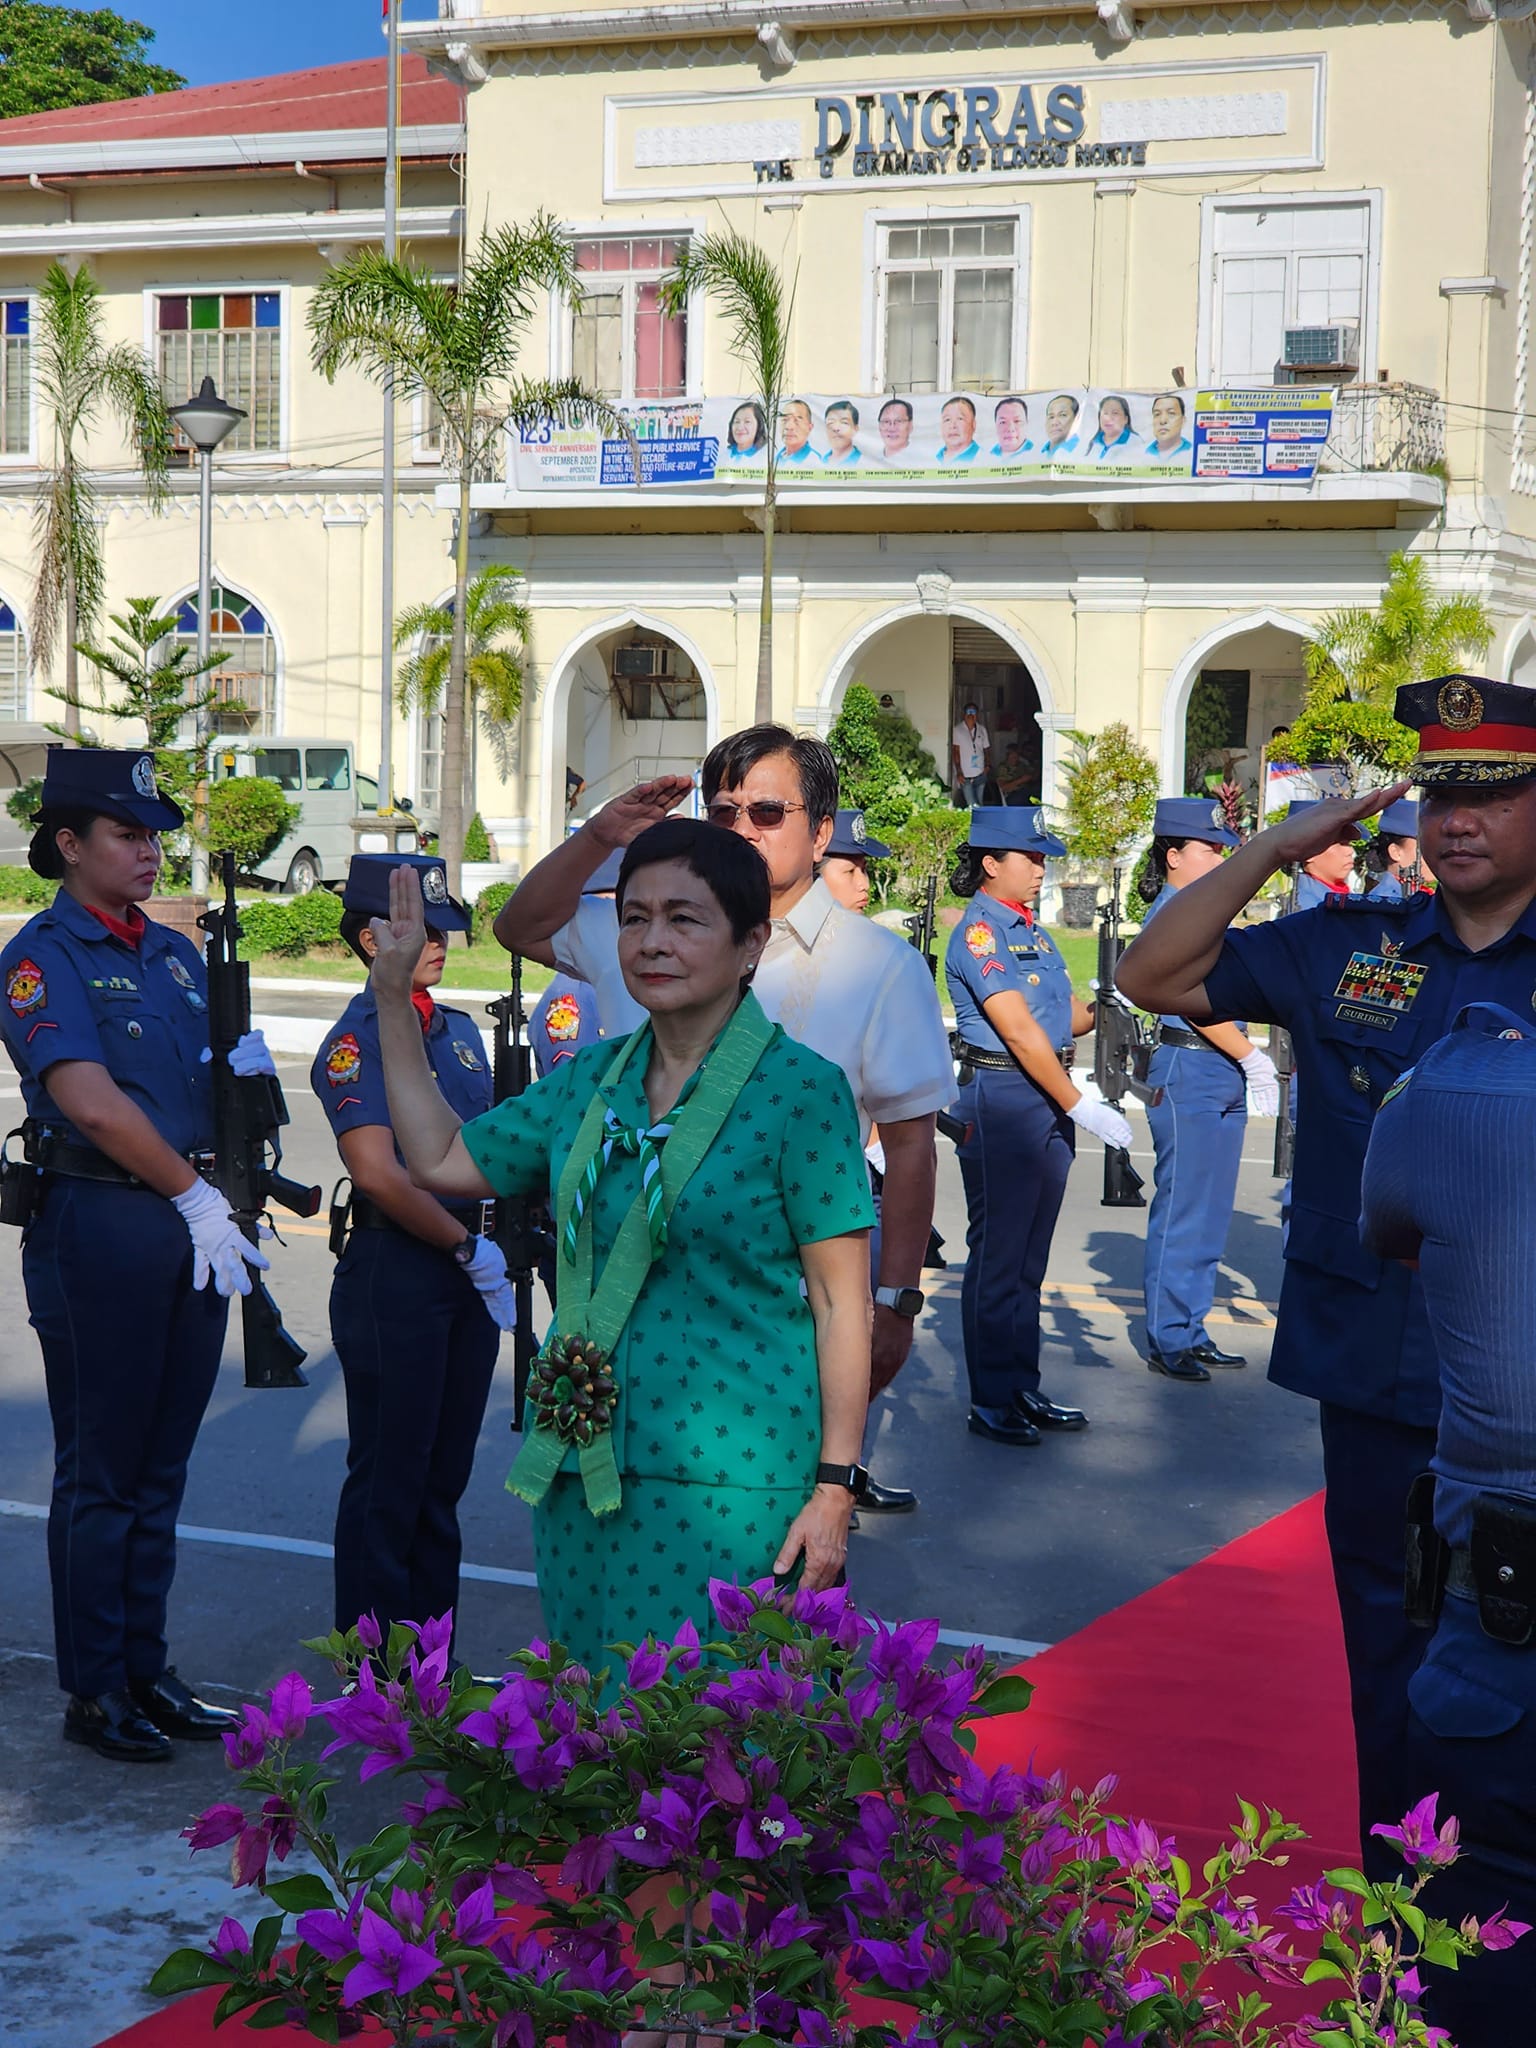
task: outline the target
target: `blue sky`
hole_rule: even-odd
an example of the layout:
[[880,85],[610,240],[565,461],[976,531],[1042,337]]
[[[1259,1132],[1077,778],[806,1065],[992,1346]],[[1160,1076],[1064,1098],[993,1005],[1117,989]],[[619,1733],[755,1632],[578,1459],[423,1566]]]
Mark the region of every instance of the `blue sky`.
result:
[[[118,10],[155,30],[151,56],[183,74],[194,86],[382,54],[381,0],[122,0]],[[436,18],[435,0],[405,0],[402,19]]]

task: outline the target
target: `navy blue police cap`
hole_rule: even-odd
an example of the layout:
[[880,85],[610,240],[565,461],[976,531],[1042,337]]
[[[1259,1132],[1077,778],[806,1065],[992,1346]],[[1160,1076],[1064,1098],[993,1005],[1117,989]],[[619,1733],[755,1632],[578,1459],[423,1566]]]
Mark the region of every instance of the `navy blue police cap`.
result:
[[825,850],[825,856],[849,859],[888,858],[891,850],[888,846],[868,834],[863,811],[856,808],[843,808],[836,812],[833,834]]
[[428,855],[380,854],[356,854],[352,858],[343,892],[343,908],[370,917],[389,918],[389,878],[396,868],[406,866],[417,872],[420,881],[426,925],[441,932],[470,930],[471,914],[448,894],[445,864],[440,857]]
[[1500,1039],[1525,1040],[1534,1036],[1532,1021],[1499,1004],[1484,1002],[1465,1006],[1457,1013],[1450,1027],[1452,1032],[1473,1031]]
[[977,806],[970,813],[969,843],[976,851],[995,852],[1023,851],[1046,857],[1064,857],[1067,847],[1047,829],[1042,809],[1031,806]]
[[1153,823],[1153,834],[1160,838],[1193,840],[1233,849],[1241,844],[1240,836],[1229,827],[1224,807],[1210,798],[1161,798],[1156,805]]
[[1469,786],[1507,783],[1536,777],[1536,690],[1490,678],[1457,673],[1399,687],[1393,712],[1398,722],[1419,733],[1419,752],[1408,774],[1421,786]]
[[1385,808],[1379,816],[1376,829],[1378,839],[1383,841],[1417,838],[1419,829],[1418,821],[1419,805],[1414,799],[1400,798]]
[[602,864],[583,886],[582,896],[616,894],[619,875],[626,849],[617,848],[610,853]]
[[169,830],[184,824],[184,814],[179,806],[158,791],[153,753],[143,749],[115,750],[79,747],[49,746],[38,815],[70,808],[105,815],[155,831]]

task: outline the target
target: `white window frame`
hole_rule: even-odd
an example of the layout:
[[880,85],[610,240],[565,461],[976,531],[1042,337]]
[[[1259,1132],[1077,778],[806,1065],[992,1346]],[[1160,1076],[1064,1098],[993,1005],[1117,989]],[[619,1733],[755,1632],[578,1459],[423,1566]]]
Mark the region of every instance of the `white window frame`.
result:
[[884,391],[884,268],[881,250],[882,231],[891,227],[915,227],[1007,219],[1015,224],[1013,331],[1009,382],[1013,389],[1022,389],[1027,381],[1030,279],[1032,268],[1031,204],[992,206],[980,203],[968,207],[912,206],[867,209],[864,219],[865,286],[861,356],[861,390],[872,394]]
[[[0,469],[22,469],[35,467],[38,461],[39,435],[38,429],[39,419],[35,360],[29,347],[28,445],[24,451],[0,452]],[[35,291],[24,290],[0,290],[0,300],[25,300],[29,309],[28,344],[35,343],[39,300]]]
[[1265,191],[1203,196],[1201,204],[1201,234],[1196,355],[1198,385],[1208,388],[1217,381],[1217,279],[1220,257],[1215,244],[1218,214],[1267,207],[1290,210],[1343,205],[1367,207],[1367,238],[1358,376],[1360,382],[1375,383],[1378,365],[1384,195],[1382,188],[1356,188],[1339,190]]
[[[618,219],[562,223],[562,232],[570,242],[599,239],[656,240],[687,240],[707,233],[707,222],[697,215],[630,222]],[[573,309],[563,293],[551,292],[549,302],[549,374],[554,381],[569,378],[573,373],[574,352]],[[703,324],[707,302],[701,290],[690,293],[686,307],[685,388],[681,401],[703,400]],[[669,401],[619,398],[615,403],[626,405],[664,404]]]
[[[157,330],[155,323],[155,300],[160,295],[257,294],[275,293],[280,297],[279,394],[279,436],[276,448],[231,452],[221,448],[215,455],[216,466],[270,466],[274,460],[286,460],[290,451],[292,376],[292,312],[290,283],[275,279],[200,279],[192,283],[181,279],[147,284],[142,288],[144,349],[154,375],[158,378]],[[181,403],[172,396],[167,403]]]
[[[0,588],[0,601],[11,610],[16,621],[16,629],[24,658],[21,671],[21,702],[18,714],[13,721],[0,716],[0,732],[10,724],[26,724],[32,721],[37,682],[28,626],[22,608]],[[20,294],[8,294],[5,296],[23,296]]]
[[[214,735],[215,738],[272,739],[284,736],[285,708],[286,650],[284,637],[271,611],[264,602],[253,595],[241,577],[225,575],[216,558],[211,565],[210,586],[215,589],[239,591],[261,610],[273,643],[274,655],[272,726],[269,731],[258,730],[248,735]],[[189,585],[177,587],[165,601],[164,609],[174,617],[184,603],[197,604],[200,585],[195,581]],[[217,646],[217,641],[211,638],[210,645]],[[216,679],[217,669],[211,672]]]

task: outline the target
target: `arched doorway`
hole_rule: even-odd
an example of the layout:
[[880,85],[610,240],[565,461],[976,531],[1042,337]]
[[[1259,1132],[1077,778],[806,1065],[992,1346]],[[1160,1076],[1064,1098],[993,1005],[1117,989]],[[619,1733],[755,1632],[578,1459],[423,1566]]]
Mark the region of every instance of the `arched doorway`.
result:
[[1300,710],[1305,691],[1304,648],[1313,635],[1306,621],[1268,610],[1222,625],[1194,645],[1173,670],[1165,697],[1162,730],[1162,783],[1165,794],[1203,793],[1209,777],[1232,776],[1257,805],[1262,752],[1274,729],[1286,727]]
[[1510,639],[1504,674],[1510,682],[1521,687],[1536,688],[1536,624],[1528,614],[1516,628]]

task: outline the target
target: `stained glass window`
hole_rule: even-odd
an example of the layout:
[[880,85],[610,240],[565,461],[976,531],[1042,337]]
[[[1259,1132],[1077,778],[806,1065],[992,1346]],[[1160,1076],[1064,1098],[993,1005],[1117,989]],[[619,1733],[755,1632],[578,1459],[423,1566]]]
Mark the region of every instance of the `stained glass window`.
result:
[[25,720],[28,712],[28,661],[25,635],[13,609],[8,603],[0,602],[0,720],[13,721]]
[[[262,610],[249,598],[235,589],[215,585],[211,592],[209,620],[211,649],[227,651],[228,659],[210,674],[217,698],[211,709],[213,729],[221,733],[271,732],[274,728],[276,712],[276,644]],[[196,646],[198,627],[198,601],[195,593],[178,604],[175,640]]]
[[281,295],[276,292],[158,293],[155,298],[156,365],[167,404],[176,405],[196,393],[204,376],[211,377],[220,397],[248,414],[221,446],[235,452],[267,452],[279,449],[281,432]]

